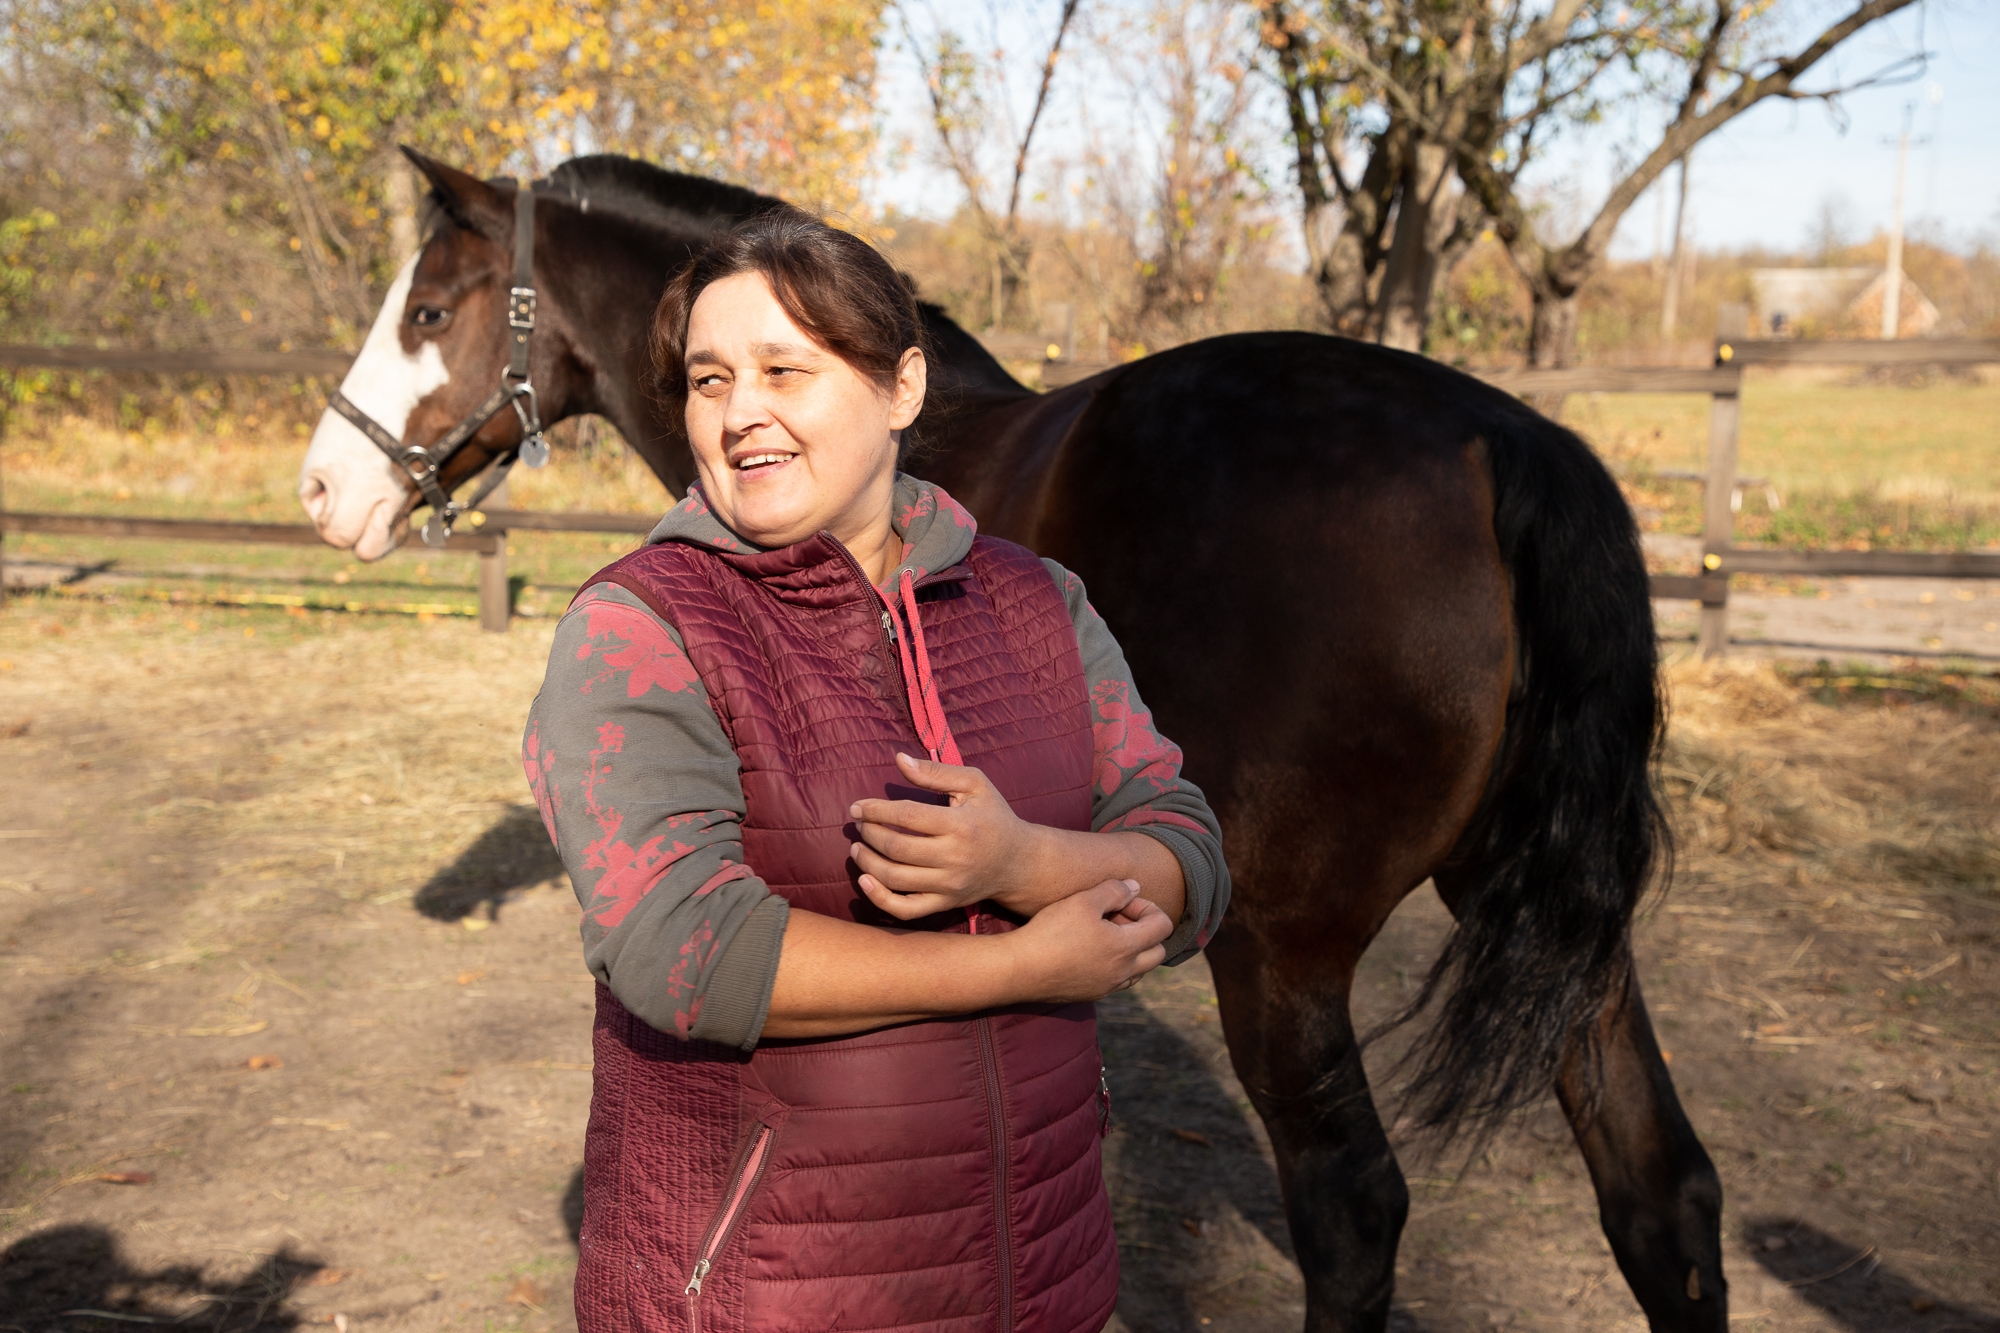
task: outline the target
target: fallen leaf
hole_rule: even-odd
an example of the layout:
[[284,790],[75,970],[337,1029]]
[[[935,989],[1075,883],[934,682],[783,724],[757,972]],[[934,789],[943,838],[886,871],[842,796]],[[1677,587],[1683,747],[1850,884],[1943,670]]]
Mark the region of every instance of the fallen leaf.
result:
[[1207,1148],[1213,1147],[1212,1140],[1207,1136],[1197,1131],[1183,1128],[1176,1128],[1172,1130],[1174,1136],[1188,1143]]
[[94,1178],[100,1182],[123,1185],[145,1185],[153,1182],[154,1176],[150,1173],[141,1171],[99,1172]]
[[354,1270],[333,1269],[329,1268],[321,1270],[304,1280],[302,1285],[309,1286],[329,1286],[339,1283]]
[[427,1281],[440,1281],[448,1277],[450,1273],[443,1271],[437,1272],[429,1272],[422,1274],[423,1278]]
[[1662,1049],[1660,1053],[1663,1063],[1671,1065],[1674,1058],[1673,1054],[1670,1050]]
[[249,1057],[246,1063],[249,1070],[270,1070],[284,1068],[284,1062],[282,1057],[275,1055],[257,1055]]
[[483,919],[468,916],[459,922],[466,931],[478,932],[487,929],[490,923]]
[[[486,970],[482,968],[459,973],[456,978],[457,984],[465,986],[481,979],[486,975]],[[468,923],[468,928],[472,928]]]
[[514,1285],[506,1298],[508,1303],[521,1305],[539,1313],[547,1298],[546,1294],[527,1277],[521,1277]]
[[1203,1234],[1202,1224],[1198,1220],[1190,1218],[1184,1218],[1181,1225],[1191,1234],[1198,1237]]

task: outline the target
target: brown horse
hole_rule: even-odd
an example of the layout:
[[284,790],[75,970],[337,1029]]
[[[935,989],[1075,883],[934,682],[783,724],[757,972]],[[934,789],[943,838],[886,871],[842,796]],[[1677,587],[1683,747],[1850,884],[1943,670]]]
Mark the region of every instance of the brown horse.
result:
[[[1663,722],[1647,583],[1632,517],[1610,476],[1579,439],[1503,394],[1424,358],[1331,337],[1279,332],[1217,338],[1165,352],[1046,395],[1031,394],[935,309],[926,311],[938,355],[919,471],[959,497],[983,525],[1078,570],[1222,821],[1236,889],[1231,915],[1209,952],[1234,1066],[1270,1131],[1313,1330],[1383,1329],[1408,1193],[1370,1096],[1348,998],[1358,959],[1399,901],[1431,878],[1458,922],[1416,1005],[1438,1014],[1412,1057],[1412,1105],[1419,1122],[1451,1130],[1557,1093],[1589,1166],[1614,1255],[1655,1330],[1726,1330],[1718,1176],[1682,1112],[1648,1021],[1630,956],[1630,917],[1666,845],[1648,769]],[[533,282],[541,302],[530,362],[544,420],[595,412],[612,420],[673,492],[690,482],[693,464],[645,388],[647,327],[663,283],[706,237],[773,202],[746,191],[616,158],[569,161],[535,190]],[[516,192],[417,157],[434,188],[431,238],[393,290],[343,391],[410,444],[435,441],[486,398],[505,367]],[[329,412],[311,443],[301,493],[326,537],[371,559],[394,546],[419,500],[414,488],[349,421]],[[447,491],[520,441],[522,423],[501,412],[443,470]]]

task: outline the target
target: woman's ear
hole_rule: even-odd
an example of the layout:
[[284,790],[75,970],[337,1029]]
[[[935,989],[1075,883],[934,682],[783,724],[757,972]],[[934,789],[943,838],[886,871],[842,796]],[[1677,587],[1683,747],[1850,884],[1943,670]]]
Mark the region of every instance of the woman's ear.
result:
[[896,381],[890,397],[889,426],[894,431],[903,430],[915,422],[923,407],[927,390],[927,362],[920,348],[913,347],[906,350],[899,363]]

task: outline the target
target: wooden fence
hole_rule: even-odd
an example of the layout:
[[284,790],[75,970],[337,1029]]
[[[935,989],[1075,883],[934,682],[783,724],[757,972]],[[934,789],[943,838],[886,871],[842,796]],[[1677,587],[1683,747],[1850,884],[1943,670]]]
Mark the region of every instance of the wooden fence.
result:
[[[1653,597],[1699,601],[1701,653],[1716,656],[1726,650],[1729,582],[1735,573],[1976,578],[2000,577],[2000,553],[1787,551],[1734,546],[1732,497],[1744,480],[1736,475],[1742,372],[1746,366],[1787,364],[1956,365],[2000,362],[2000,339],[1937,339],[1833,342],[1721,339],[1713,367],[1523,369],[1475,373],[1497,387],[1522,396],[1600,392],[1699,393],[1712,399],[1705,489],[1702,574],[1652,576]],[[332,351],[154,351],[0,346],[0,367],[209,375],[338,375],[345,371],[352,354]],[[526,511],[494,506],[471,515],[445,549],[478,555],[479,620],[485,629],[505,632],[510,618],[505,538],[511,530],[644,534],[656,521],[647,516]],[[317,545],[318,534],[308,525],[0,512],[0,535],[32,532],[161,539]],[[994,334],[982,340],[1002,360],[1043,360],[1045,386],[1057,388],[1108,368],[1108,363],[1078,356],[1067,327],[1053,334]]]

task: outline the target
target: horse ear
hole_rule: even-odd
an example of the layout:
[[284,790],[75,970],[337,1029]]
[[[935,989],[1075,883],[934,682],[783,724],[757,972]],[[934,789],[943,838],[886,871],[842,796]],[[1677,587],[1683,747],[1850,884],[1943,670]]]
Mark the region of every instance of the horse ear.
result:
[[403,145],[401,151],[430,184],[434,201],[453,221],[492,240],[503,242],[512,235],[512,198],[477,178]]

